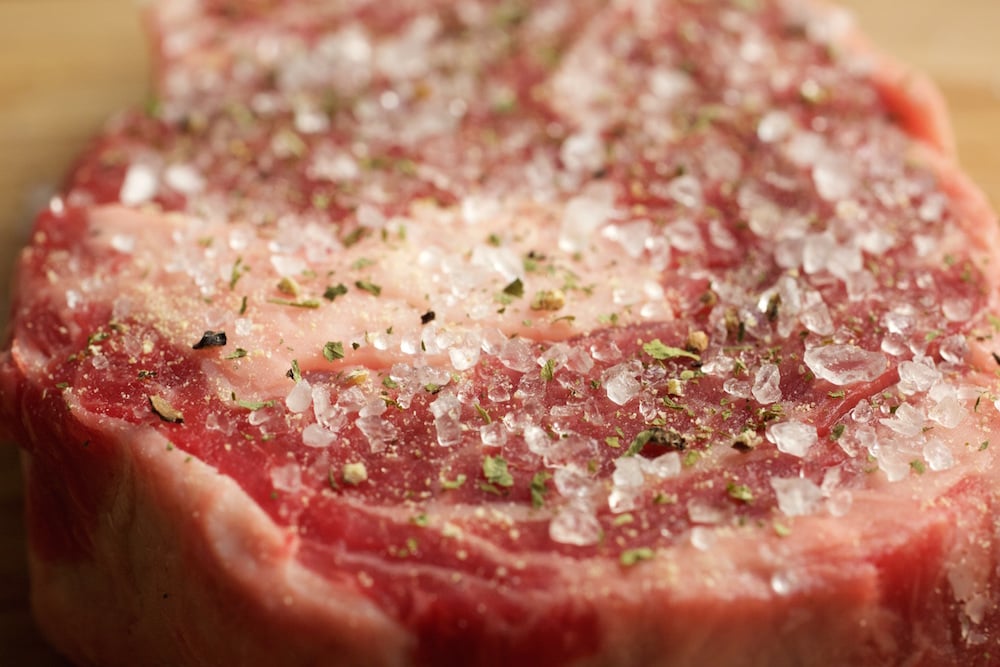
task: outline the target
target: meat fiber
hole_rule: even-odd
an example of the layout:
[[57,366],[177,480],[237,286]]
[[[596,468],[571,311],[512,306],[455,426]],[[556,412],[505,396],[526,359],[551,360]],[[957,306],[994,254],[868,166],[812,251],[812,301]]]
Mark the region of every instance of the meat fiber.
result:
[[552,665],[679,666],[994,665],[1000,660],[997,351],[1000,309],[996,218],[956,166],[942,106],[928,83],[871,52],[840,10],[789,0],[394,2],[163,0],[147,9],[158,52],[158,95],[149,108],[114,118],[40,217],[20,260],[9,344],[0,361],[3,430],[23,447],[34,608],[43,631],[63,654],[82,665]]

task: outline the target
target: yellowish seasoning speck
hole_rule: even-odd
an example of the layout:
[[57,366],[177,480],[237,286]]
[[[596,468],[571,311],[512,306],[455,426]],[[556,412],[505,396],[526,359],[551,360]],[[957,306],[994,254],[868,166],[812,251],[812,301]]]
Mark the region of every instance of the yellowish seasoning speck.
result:
[[692,331],[688,336],[686,344],[687,348],[699,353],[703,352],[708,348],[709,342],[709,336],[703,331]]
[[368,479],[368,474],[366,466],[363,462],[358,462],[354,463],[348,463],[343,466],[342,475],[344,482],[351,485],[356,485],[360,484]]
[[561,309],[565,304],[565,293],[559,289],[545,290],[537,292],[532,300],[531,305],[531,310],[554,311]]

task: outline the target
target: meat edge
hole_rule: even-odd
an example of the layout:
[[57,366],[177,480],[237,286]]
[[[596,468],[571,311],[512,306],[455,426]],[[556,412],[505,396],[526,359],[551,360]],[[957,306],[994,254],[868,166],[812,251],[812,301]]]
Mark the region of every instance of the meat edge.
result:
[[[110,420],[90,415],[109,436],[115,451],[104,472],[114,483],[106,511],[99,512],[91,536],[92,551],[86,558],[63,561],[42,556],[29,546],[32,608],[44,634],[64,655],[82,665],[134,665],[139,657],[147,665],[299,664],[380,665],[401,665],[410,651],[408,635],[371,602],[342,582],[331,582],[309,571],[292,558],[297,537],[277,526],[231,479],[178,450],[170,450],[167,439],[152,431],[131,432]],[[40,475],[53,480],[44,463],[28,452],[21,453],[25,479]]]

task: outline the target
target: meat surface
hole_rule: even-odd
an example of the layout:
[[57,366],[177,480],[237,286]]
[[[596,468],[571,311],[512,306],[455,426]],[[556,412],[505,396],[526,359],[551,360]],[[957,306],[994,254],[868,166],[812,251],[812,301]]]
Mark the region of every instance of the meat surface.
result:
[[474,1],[162,0],[148,9],[158,57],[158,96],[148,109],[121,114],[93,143],[39,221],[19,266],[9,347],[0,359],[1,428],[24,448],[34,608],[49,639],[82,665],[891,665],[998,665],[1000,534],[996,521],[1000,300],[996,217],[957,167],[943,107],[929,84],[870,50],[840,10],[796,0]]

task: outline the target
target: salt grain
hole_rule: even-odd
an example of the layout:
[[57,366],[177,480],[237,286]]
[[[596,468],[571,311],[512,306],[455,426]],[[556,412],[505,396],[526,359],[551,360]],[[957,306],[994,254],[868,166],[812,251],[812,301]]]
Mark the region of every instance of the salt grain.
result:
[[641,364],[636,361],[613,366],[602,374],[602,381],[608,398],[617,405],[625,405],[637,396],[642,386],[636,378],[641,371]]
[[290,463],[283,466],[272,468],[270,475],[271,481],[274,489],[278,491],[293,493],[298,491],[302,488],[301,469],[299,465],[295,463]]
[[775,444],[779,451],[798,457],[804,457],[808,451],[817,441],[818,437],[815,427],[798,421],[789,421],[770,425],[766,431],[766,436],[769,441]]
[[438,444],[444,447],[449,447],[460,443],[462,439],[461,411],[462,405],[454,395],[446,393],[442,393],[428,406],[435,418],[434,422]]
[[775,492],[779,508],[783,514],[790,517],[807,515],[816,511],[823,498],[823,493],[819,486],[810,480],[803,478],[779,478],[775,477],[769,481]]
[[755,375],[754,383],[751,391],[755,399],[760,403],[764,405],[770,404],[781,400],[782,394],[780,386],[780,371],[777,365],[769,363],[761,366]]
[[957,397],[951,395],[943,398],[933,407],[928,411],[928,417],[942,426],[949,429],[957,426],[964,420],[967,415],[967,411]]
[[592,509],[585,504],[579,503],[571,503],[559,511],[549,524],[549,536],[556,543],[580,546],[585,546],[596,544],[600,539],[603,533],[600,523]]
[[303,444],[310,447],[319,448],[324,448],[330,446],[336,438],[337,435],[325,429],[318,424],[310,424],[303,429],[302,436]]
[[312,388],[308,381],[303,379],[297,382],[293,387],[287,396],[285,402],[287,408],[293,413],[301,413],[305,411],[309,408],[312,401]]
[[898,366],[900,380],[898,386],[899,390],[906,395],[911,395],[929,390],[941,377],[941,373],[927,364],[910,361],[902,361]]
[[806,350],[804,357],[805,363],[816,376],[839,386],[871,381],[882,375],[887,367],[887,359],[882,353],[869,351],[852,344],[834,344]]
[[120,202],[127,206],[136,206],[152,200],[156,195],[159,187],[157,174],[150,166],[142,164],[132,164],[127,171],[119,195]]
[[947,445],[940,438],[933,438],[924,445],[923,452],[924,457],[931,469],[935,471],[943,471],[951,468],[956,464],[953,454]]

